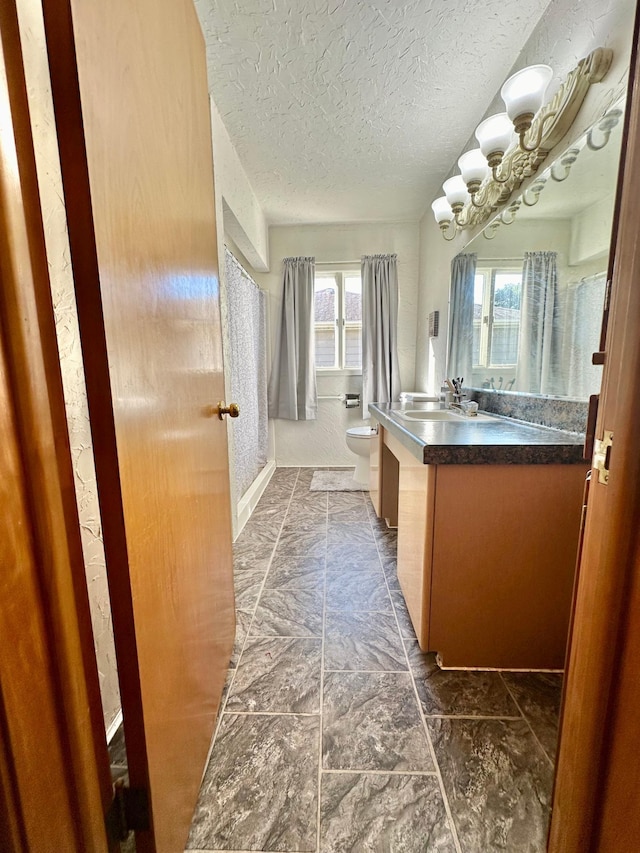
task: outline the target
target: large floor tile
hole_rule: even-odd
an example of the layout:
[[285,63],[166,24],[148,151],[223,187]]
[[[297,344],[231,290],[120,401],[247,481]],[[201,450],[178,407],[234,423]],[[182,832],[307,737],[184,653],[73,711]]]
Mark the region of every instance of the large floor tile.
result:
[[249,542],[244,544],[237,542],[233,544],[233,560],[234,568],[246,567],[250,563],[254,564],[258,562],[262,564],[269,562],[273,554],[274,548],[274,544],[262,544],[257,546]]
[[326,607],[330,610],[385,611],[391,612],[392,608],[388,590],[384,577],[380,572],[372,573],[361,571],[346,572],[337,570],[327,572],[326,595]]
[[379,554],[375,542],[372,537],[371,541],[354,543],[347,540],[339,541],[333,541],[327,544],[326,552],[327,566],[339,566],[347,559],[356,559],[362,562],[367,561],[379,563]]
[[236,667],[246,639],[251,621],[253,617],[253,613],[248,611],[236,610],[236,630],[233,650],[229,666],[232,670]]
[[461,715],[507,717],[521,717],[520,712],[506,688],[499,672],[491,671],[443,670],[437,665],[435,653],[422,653],[416,640],[407,640],[405,644],[408,654],[410,667],[414,675],[417,689],[425,715]]
[[213,752],[202,785],[187,847],[194,849],[285,851],[315,851],[316,841],[319,718],[311,716],[269,716],[224,714]]
[[375,542],[371,528],[368,523],[348,523],[336,522],[332,519],[328,525],[327,542],[329,546],[338,545],[347,545],[351,548],[358,549],[362,546],[370,547],[375,546]]
[[374,671],[407,670],[407,665],[403,645],[398,633],[395,618],[390,614],[379,612],[373,613],[369,612],[327,611],[325,618],[325,643],[324,666],[326,670],[367,670]]
[[275,545],[285,516],[281,515],[268,520],[251,518],[239,535],[235,544],[238,546],[252,545],[257,548],[267,545]]
[[506,721],[432,718],[427,720],[429,730],[463,853],[544,853],[553,775],[551,767],[524,720]]
[[342,572],[346,574],[355,571],[364,571],[369,572],[382,573],[382,566],[377,553],[373,554],[369,553],[365,556],[360,553],[360,549],[349,549],[342,547],[332,550],[331,555],[328,554],[326,563],[328,571]]
[[245,569],[234,574],[234,586],[236,609],[251,611],[255,608],[266,573],[265,569]]
[[326,551],[326,524],[322,522],[312,526],[302,527],[296,524],[288,524],[283,528],[278,545],[278,554],[285,555],[324,556]]
[[435,776],[324,772],[322,776],[320,850],[324,853],[344,853],[348,851],[384,853],[455,853],[455,847],[437,780]]
[[391,598],[398,621],[401,637],[408,639],[416,639],[416,635],[406,604],[403,593],[398,589],[391,589]]
[[323,702],[322,744],[324,769],[343,770],[429,771],[434,769],[410,676],[406,673],[327,672],[324,679]]
[[322,636],[322,619],[323,597],[321,592],[304,590],[287,590],[265,589],[260,597],[251,631],[251,636],[318,637]]
[[226,710],[233,712],[306,713],[320,713],[321,653],[321,640],[302,638],[270,638],[266,639],[251,639],[247,642],[228,697]]
[[282,555],[276,553],[265,581],[265,588],[272,589],[300,589],[317,590],[324,584],[325,570],[325,562],[324,557],[319,557],[296,555]]
[[557,745],[559,717],[562,692],[563,676],[558,673],[530,673],[504,672],[503,678],[550,760],[554,762]]

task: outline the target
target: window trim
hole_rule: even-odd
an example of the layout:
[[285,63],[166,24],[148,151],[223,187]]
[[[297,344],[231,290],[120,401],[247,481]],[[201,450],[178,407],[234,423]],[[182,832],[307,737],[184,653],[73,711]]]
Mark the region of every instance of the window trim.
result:
[[[358,367],[343,367],[346,355],[346,333],[347,327],[357,328],[358,324],[346,321],[346,289],[344,282],[346,276],[357,274],[360,279],[362,295],[362,279],[360,267],[348,265],[340,266],[327,265],[316,269],[314,280],[314,293],[316,283],[319,278],[326,277],[334,280],[337,288],[337,300],[338,314],[335,320],[336,336],[336,358],[337,366],[329,367],[315,366],[316,373],[325,376],[362,375],[362,364]],[[314,331],[317,326],[331,325],[327,323],[316,323],[314,317]],[[362,335],[362,319],[359,325]]]

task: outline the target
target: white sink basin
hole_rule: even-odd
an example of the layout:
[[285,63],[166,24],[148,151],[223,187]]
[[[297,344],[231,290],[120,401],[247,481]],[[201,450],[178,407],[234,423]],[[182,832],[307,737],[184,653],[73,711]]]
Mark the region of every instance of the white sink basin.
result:
[[405,410],[394,412],[399,418],[414,421],[444,421],[450,423],[462,423],[495,421],[495,418],[484,414],[478,414],[474,416],[470,416],[447,410]]

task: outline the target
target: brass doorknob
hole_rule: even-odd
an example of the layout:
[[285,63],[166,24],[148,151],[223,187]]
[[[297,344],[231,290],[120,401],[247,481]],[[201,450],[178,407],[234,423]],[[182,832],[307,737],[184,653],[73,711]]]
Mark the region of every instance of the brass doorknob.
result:
[[237,418],[240,413],[239,405],[235,403],[231,403],[227,406],[223,400],[218,403],[218,416],[221,421],[224,415],[228,415],[232,418]]

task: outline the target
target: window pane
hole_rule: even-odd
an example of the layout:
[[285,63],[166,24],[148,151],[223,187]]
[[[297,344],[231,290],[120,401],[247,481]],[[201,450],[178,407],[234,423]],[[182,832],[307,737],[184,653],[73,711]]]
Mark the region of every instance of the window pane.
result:
[[483,297],[485,282],[485,273],[475,273],[474,286],[474,312],[473,316],[474,322],[482,320],[482,311]]
[[334,276],[319,276],[315,278],[314,289],[315,344],[315,362],[317,368],[337,368],[337,332],[336,323],[338,303],[338,289]]
[[353,324],[346,327],[345,332],[345,368],[360,368],[362,360],[362,326]]
[[476,321],[474,319],[473,326],[472,357],[472,365],[475,367],[480,365],[480,337],[481,325],[480,320]]
[[512,273],[496,273],[494,283],[492,329],[490,344],[490,356],[489,360],[492,365],[512,365],[517,363],[520,319],[521,283],[521,274],[516,272]]
[[361,279],[359,274],[351,274],[345,273],[344,279],[345,295],[345,318],[347,322],[361,322],[362,318],[362,292]]

